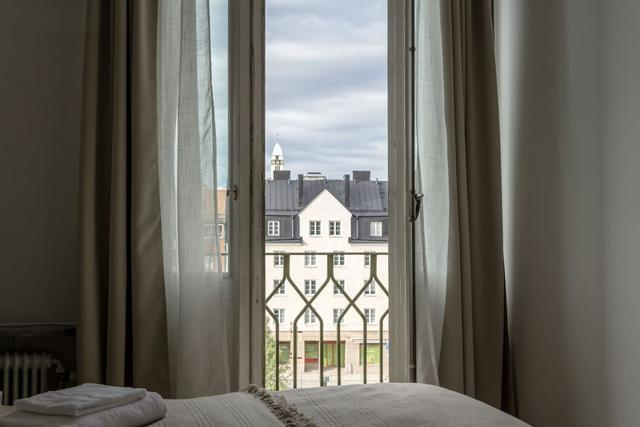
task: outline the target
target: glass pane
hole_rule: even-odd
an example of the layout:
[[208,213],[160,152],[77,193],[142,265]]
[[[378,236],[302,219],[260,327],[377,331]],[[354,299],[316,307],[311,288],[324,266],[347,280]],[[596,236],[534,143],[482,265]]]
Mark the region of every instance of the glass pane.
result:
[[[378,363],[369,365],[359,363],[361,342],[388,342],[388,237],[387,44],[387,0],[270,1],[266,0],[266,96],[265,267],[266,306],[271,310],[282,307],[287,311],[286,322],[278,326],[266,312],[272,338],[290,342],[289,385],[296,388],[388,381],[388,350],[378,353]],[[287,295],[271,295],[273,280],[287,280]],[[317,313],[315,321],[306,312],[309,303]],[[344,310],[343,320],[337,323],[333,313]],[[280,233],[273,233],[269,225],[278,222]],[[266,371],[274,370],[273,361],[266,360]],[[369,319],[361,317],[365,308],[371,309]],[[376,283],[367,289],[365,284],[372,280]],[[276,253],[284,253],[281,264]],[[344,294],[337,286],[344,282]]]

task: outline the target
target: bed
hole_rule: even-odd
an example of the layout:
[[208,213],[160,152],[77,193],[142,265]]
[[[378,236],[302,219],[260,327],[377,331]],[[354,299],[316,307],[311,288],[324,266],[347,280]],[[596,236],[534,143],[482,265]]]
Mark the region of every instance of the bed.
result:
[[352,385],[292,390],[276,393],[267,393],[256,388],[247,392],[232,393],[216,396],[179,400],[166,400],[168,408],[166,417],[153,425],[157,427],[168,426],[268,426],[280,427],[284,424],[292,426],[425,426],[439,427],[460,426],[527,426],[523,422],[483,403],[460,394],[439,387],[421,384],[393,384]]

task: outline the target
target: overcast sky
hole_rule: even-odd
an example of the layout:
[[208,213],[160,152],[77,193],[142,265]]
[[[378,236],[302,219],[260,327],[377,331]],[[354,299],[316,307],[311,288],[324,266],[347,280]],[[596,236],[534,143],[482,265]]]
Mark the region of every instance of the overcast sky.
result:
[[372,170],[372,178],[387,179],[387,57],[386,0],[266,0],[266,140],[267,168],[273,146],[278,138],[284,152],[286,169],[292,170],[292,176],[309,171],[320,171],[330,178],[338,178],[354,170]]

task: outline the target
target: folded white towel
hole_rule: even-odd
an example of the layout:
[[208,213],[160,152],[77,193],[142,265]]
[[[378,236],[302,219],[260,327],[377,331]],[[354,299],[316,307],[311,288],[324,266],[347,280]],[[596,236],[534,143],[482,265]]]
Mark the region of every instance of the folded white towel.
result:
[[45,415],[21,411],[17,411],[0,418],[0,427],[76,427],[80,426],[87,427],[101,427],[105,426],[134,427],[144,426],[164,418],[167,411],[167,406],[161,396],[153,392],[148,392],[145,398],[123,405],[81,416]]
[[42,393],[28,398],[16,400],[13,405],[18,409],[24,411],[52,415],[80,416],[129,403],[144,398],[147,390],[139,388],[120,387],[87,383],[75,387]]

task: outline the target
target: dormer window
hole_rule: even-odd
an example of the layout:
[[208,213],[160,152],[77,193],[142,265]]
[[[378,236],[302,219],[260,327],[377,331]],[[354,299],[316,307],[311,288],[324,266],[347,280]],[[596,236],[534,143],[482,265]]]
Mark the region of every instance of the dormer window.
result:
[[370,224],[370,236],[373,237],[382,237],[382,221],[372,221]]
[[280,236],[280,221],[274,220],[269,220],[267,224],[267,235],[275,237]]

